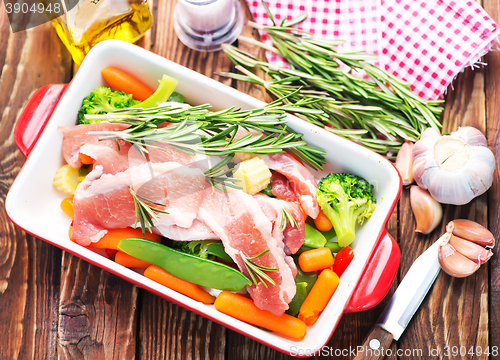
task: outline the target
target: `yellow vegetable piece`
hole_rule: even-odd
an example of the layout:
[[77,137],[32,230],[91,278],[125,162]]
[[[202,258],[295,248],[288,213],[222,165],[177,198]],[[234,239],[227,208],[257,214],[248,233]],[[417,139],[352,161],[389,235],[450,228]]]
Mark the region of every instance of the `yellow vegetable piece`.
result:
[[73,198],[66,198],[61,202],[60,206],[63,212],[67,215],[72,219],[74,219],[73,200]]
[[74,195],[76,188],[79,183],[77,179],[79,175],[79,170],[73,168],[68,165],[62,165],[57,171],[54,177],[53,183],[55,187],[59,190],[64,192],[70,195]]
[[243,187],[243,191],[252,195],[259,192],[268,186],[272,175],[269,169],[263,160],[257,157],[255,157],[250,159],[243,161],[238,165],[236,170],[233,174],[234,178],[241,180],[241,182],[237,182],[236,184]]

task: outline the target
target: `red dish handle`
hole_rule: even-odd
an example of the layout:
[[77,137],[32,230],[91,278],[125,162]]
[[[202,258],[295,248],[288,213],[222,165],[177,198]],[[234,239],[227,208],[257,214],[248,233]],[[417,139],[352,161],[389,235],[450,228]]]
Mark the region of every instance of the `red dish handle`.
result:
[[46,125],[62,95],[68,84],[50,84],[42,87],[35,92],[31,97],[22,112],[16,124],[14,132],[14,139],[18,147],[24,156],[28,156]]
[[357,312],[369,309],[381,302],[389,290],[397,273],[400,260],[400,248],[394,239],[384,230],[380,240],[365,269],[350,301],[345,310],[348,313]]

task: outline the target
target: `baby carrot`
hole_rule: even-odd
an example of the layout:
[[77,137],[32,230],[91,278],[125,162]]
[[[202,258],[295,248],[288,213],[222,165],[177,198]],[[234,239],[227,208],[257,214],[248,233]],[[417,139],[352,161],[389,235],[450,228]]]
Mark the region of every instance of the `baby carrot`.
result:
[[302,252],[299,257],[299,265],[302,271],[307,272],[315,271],[324,269],[330,267],[334,264],[334,258],[330,249],[325,247],[314,249]]
[[313,325],[317,320],[320,314],[324,309],[337,288],[339,283],[339,277],[334,272],[329,269],[324,269],[320,274],[313,287],[300,308],[298,318],[303,321],[308,325]]
[[74,219],[73,202],[73,198],[67,198],[63,199],[60,205],[62,211],[72,219]]
[[94,160],[93,158],[85,154],[81,153],[79,153],[79,158],[82,163],[86,165],[93,164]]
[[144,101],[154,93],[150,88],[132,76],[118,69],[109,67],[101,70],[101,73],[104,79],[114,88],[119,91],[123,91],[128,94],[132,94],[133,98],[140,101]]
[[109,229],[108,231],[98,242],[92,243],[89,246],[93,248],[98,248],[113,249],[118,250],[118,246],[119,242],[123,239],[130,238],[143,238],[158,242],[161,240],[160,235],[152,234],[146,231],[144,238],[141,229],[125,228],[123,229]]
[[168,273],[162,269],[154,265],[150,265],[144,272],[144,276],[161,284],[167,287],[185,295],[191,298],[206,304],[210,304],[214,303],[215,297],[211,295],[206,291],[201,288],[200,286],[184,280],[178,278]]
[[214,304],[215,308],[221,312],[240,320],[249,323],[253,325],[262,327],[276,332],[296,339],[300,339],[305,335],[306,329],[306,324],[302,321],[294,317],[287,314],[277,316],[267,311],[257,308],[252,300],[240,294],[237,294],[226,291],[222,291],[217,297]]
[[321,209],[320,208],[317,218],[313,220],[315,224],[317,229],[323,232],[324,232],[328,231],[332,229],[332,224],[331,222]]
[[121,251],[118,251],[115,255],[115,259],[114,257],[115,262],[126,267],[133,268],[144,268],[144,269],[151,265],[151,264],[145,261],[136,258],[128,254]]

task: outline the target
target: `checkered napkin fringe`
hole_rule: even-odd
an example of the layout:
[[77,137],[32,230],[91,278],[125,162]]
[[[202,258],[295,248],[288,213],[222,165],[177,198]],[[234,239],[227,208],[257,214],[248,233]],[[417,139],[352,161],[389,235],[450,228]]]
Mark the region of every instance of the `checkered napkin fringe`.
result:
[[[339,47],[339,51],[357,51],[361,50],[380,55],[374,64],[408,82],[414,92],[426,99],[436,99],[441,97],[450,83],[466,67],[475,65],[480,59],[498,40],[500,33],[499,28],[478,3],[472,0],[283,0],[266,0],[271,11],[277,21],[294,18],[305,12],[310,16],[297,27],[323,38],[343,39],[347,42]],[[259,24],[272,25],[260,0],[247,0],[255,21]],[[268,61],[277,65],[284,65],[284,59],[268,51]],[[263,40],[270,43],[266,35],[261,33]]]

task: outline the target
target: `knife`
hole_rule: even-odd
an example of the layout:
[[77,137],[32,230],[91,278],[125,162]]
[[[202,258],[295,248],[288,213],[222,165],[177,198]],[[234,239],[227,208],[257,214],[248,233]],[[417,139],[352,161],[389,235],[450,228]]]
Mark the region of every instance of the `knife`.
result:
[[362,345],[357,347],[356,356],[353,360],[369,360],[382,359],[391,352],[390,346],[393,340],[398,341],[416,311],[425,297],[438,275],[441,269],[438,258],[438,254],[439,246],[446,234],[445,234],[432,245],[421,255],[417,258],[396,290],[391,299],[364,341]]

